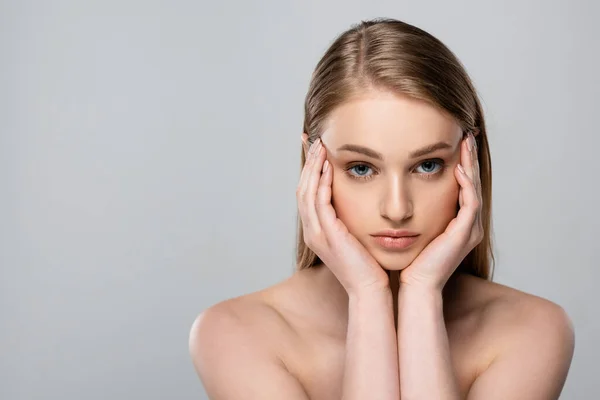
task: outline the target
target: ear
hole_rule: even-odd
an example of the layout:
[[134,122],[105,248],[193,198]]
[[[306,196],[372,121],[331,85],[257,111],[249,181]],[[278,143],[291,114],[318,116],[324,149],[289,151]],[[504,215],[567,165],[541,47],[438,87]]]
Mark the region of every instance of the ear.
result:
[[301,134],[301,138],[303,145],[304,153],[305,157],[307,156],[310,146],[308,142],[308,135],[307,133],[303,133]]

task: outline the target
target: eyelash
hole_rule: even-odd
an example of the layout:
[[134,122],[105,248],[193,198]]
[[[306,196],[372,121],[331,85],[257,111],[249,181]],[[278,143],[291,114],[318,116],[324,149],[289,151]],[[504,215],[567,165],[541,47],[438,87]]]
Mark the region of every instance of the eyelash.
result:
[[[418,164],[417,166],[420,166],[425,163],[433,162],[439,165],[439,169],[435,172],[431,173],[418,173],[425,179],[430,179],[434,178],[442,173],[446,167],[444,160],[440,159],[429,159],[431,160],[426,160]],[[367,181],[371,179],[375,174],[375,173],[365,176],[359,176],[348,173],[348,176],[353,179],[361,181]],[[345,170],[347,172],[358,166],[366,166],[366,167],[374,170],[374,168],[366,163],[357,163],[347,167]]]

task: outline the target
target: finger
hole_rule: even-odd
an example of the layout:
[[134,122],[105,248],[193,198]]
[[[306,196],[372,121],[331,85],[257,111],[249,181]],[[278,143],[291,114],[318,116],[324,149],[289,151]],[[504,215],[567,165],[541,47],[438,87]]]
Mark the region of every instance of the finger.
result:
[[476,142],[474,138],[474,151],[473,149],[474,157],[474,181],[480,201],[482,198],[482,190],[481,186],[480,169],[479,156],[477,143]]
[[321,226],[327,237],[332,237],[332,230],[335,225],[336,219],[337,219],[335,211],[331,202],[332,198],[332,191],[333,169],[330,163],[327,160],[327,168],[324,170],[319,183],[316,204],[316,210]]
[[310,164],[308,165],[307,172],[306,189],[303,200],[304,204],[308,227],[314,232],[320,232],[321,228],[315,205],[317,192],[321,176],[321,172],[325,155],[325,151],[321,141],[317,138],[317,142],[312,154]]
[[477,217],[477,214],[479,210],[479,201],[473,181],[467,174],[467,169],[461,165],[463,171],[457,166],[455,175],[460,185],[460,189],[462,193],[462,199],[463,203],[460,208],[457,217],[456,229],[460,229],[466,237],[469,237],[473,226]]
[[310,145],[308,142],[308,135],[303,134],[301,135],[302,147],[305,158],[306,160],[309,151],[310,149]]
[[471,134],[467,133],[463,141],[461,149],[461,163],[468,177],[472,180],[474,180],[473,161],[473,152],[469,148],[470,135]]
[[[475,139],[472,133],[468,131],[466,140],[468,156],[464,159],[469,163],[462,164],[467,174],[473,183],[477,197],[481,203],[481,192],[479,176],[479,170],[477,158],[477,149]],[[469,142],[471,147],[469,150]]]
[[316,220],[316,214],[310,215],[309,205],[310,203],[308,199],[311,180],[310,178],[313,171],[315,149],[318,147],[319,141],[315,141],[311,146],[307,154],[305,164],[302,171],[297,191],[297,198],[299,211],[305,232],[313,227]]
[[312,160],[311,155],[313,154],[315,147],[316,149],[317,140],[310,145],[306,142],[303,141],[304,145],[307,149],[305,157],[305,162],[303,168],[301,172],[300,182],[304,182],[305,181],[308,174],[307,170],[311,160]]
[[478,209],[476,213],[476,217],[475,224],[480,227],[481,223],[481,214],[482,196],[482,192],[480,174],[480,170],[478,152],[478,148],[477,143],[473,134],[471,132],[471,136],[473,145],[472,153],[473,169],[473,182],[475,190],[479,205]]
[[[459,163],[468,174],[468,169],[467,167],[470,156],[468,146],[468,137],[466,134],[461,140],[460,148]],[[464,202],[463,189],[461,184],[459,191],[459,205],[461,208],[464,206]],[[460,185],[460,174],[459,170],[455,167],[455,176]]]

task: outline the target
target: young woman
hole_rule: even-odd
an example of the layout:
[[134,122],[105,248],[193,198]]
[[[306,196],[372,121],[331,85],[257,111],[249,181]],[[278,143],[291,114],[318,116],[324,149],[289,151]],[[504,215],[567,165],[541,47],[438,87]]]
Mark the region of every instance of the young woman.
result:
[[200,314],[191,328],[189,345],[194,366],[211,400],[284,399],[288,400],[375,399],[557,400],[566,378],[574,350],[574,329],[563,308],[545,299],[492,282],[491,189],[491,162],[482,108],[472,83],[457,57],[435,37],[411,25],[392,19],[367,20],[338,36],[317,65],[306,97],[301,176],[297,191],[299,214],[297,271],[288,279],[264,290],[218,303]]

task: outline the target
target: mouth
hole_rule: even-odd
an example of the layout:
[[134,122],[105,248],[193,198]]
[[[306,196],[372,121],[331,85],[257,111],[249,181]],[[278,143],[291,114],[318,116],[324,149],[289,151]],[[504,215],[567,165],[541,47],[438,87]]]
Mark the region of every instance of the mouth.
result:
[[418,236],[419,234],[415,232],[407,230],[397,230],[388,229],[372,234],[372,236],[381,236],[398,238],[401,237],[409,237]]
[[372,235],[375,242],[380,246],[386,249],[395,250],[400,250],[408,248],[418,240],[419,235],[405,236],[394,236],[376,235]]

